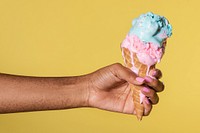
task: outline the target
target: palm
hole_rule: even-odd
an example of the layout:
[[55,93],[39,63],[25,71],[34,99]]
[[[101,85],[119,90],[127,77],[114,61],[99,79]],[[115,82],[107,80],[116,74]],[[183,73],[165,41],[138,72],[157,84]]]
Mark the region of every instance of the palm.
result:
[[133,106],[132,92],[130,89],[129,83],[123,80],[118,79],[118,78],[111,73],[106,74],[108,75],[103,74],[99,76],[96,76],[99,78],[92,82],[93,86],[95,86],[96,89],[92,89],[89,102],[91,106],[111,111],[121,112],[131,114],[133,114],[134,107]]

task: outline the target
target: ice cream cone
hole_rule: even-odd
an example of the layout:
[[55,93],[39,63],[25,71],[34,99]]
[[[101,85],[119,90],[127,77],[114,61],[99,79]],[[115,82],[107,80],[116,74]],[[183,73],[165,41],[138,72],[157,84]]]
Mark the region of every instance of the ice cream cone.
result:
[[[123,41],[121,45],[122,52],[125,64],[125,65],[140,77],[150,76],[149,74],[150,70],[155,68],[155,66],[161,59],[165,51],[166,42],[168,37],[169,38],[172,34],[172,27],[168,20],[164,17],[159,15],[157,15],[151,12],[149,12],[145,14],[141,14],[138,18],[135,18],[132,22],[132,27]],[[142,86],[130,85],[130,87],[133,91],[134,112],[135,112],[138,119],[138,120],[142,120],[142,118],[144,114],[144,108],[143,101],[145,97],[141,92]]]
[[[131,51],[130,52],[128,48],[123,48],[122,46],[122,52],[124,59],[124,60],[126,67],[127,67],[133,71],[139,76],[142,77],[146,77],[144,76],[148,75],[149,71],[155,67],[155,65],[154,65],[149,68],[148,67],[148,66],[143,64],[140,62],[139,61],[136,55],[137,54]],[[138,120],[141,121],[144,114],[144,106],[142,102],[141,93],[141,88],[143,87],[135,85],[131,84],[130,83],[130,87],[133,92],[133,93],[134,110],[136,114]]]

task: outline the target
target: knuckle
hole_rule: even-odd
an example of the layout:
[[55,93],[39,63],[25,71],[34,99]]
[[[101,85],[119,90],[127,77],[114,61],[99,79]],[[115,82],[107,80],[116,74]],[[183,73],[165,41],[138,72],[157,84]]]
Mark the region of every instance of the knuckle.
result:
[[150,94],[151,99],[152,98],[155,98],[157,95],[155,91],[153,89]]
[[157,74],[162,74],[161,70],[157,69],[156,70]]
[[153,80],[155,81],[151,84],[154,84],[152,86],[156,91],[160,92],[164,90],[164,85],[161,81],[157,80]]
[[157,95],[154,99],[155,100],[151,103],[155,104],[153,105],[158,104],[159,100],[159,97]]
[[163,75],[161,71],[159,69],[159,76],[160,74],[159,78],[161,78]]
[[119,63],[115,63],[111,65],[110,64],[110,68],[114,70],[121,70],[123,66],[123,65]]
[[153,82],[153,86],[155,87],[159,85],[159,80],[155,79]]
[[113,64],[113,66],[118,68],[123,66],[121,65],[123,64],[118,63],[114,63],[116,64]]
[[115,63],[110,65],[107,67],[111,70],[119,70],[121,68],[121,64],[119,63]]
[[163,83],[161,81],[160,86],[159,92],[160,90],[160,92],[164,90],[165,87]]
[[158,79],[160,79],[162,77],[162,73],[159,69],[155,69],[154,71],[155,75],[152,75]]
[[165,88],[165,86],[163,82],[162,84],[163,85],[162,92]]

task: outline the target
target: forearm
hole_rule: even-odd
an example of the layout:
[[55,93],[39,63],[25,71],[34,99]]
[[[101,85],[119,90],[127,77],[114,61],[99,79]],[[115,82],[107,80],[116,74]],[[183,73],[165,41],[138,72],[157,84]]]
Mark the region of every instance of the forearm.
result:
[[85,76],[75,77],[54,77],[56,78],[50,77],[52,78],[44,77],[46,78],[40,77],[36,77],[18,76],[2,74],[0,74],[0,113],[20,112],[27,111],[38,111],[43,110],[62,109],[78,107],[87,106],[87,99],[88,95],[87,90],[87,80]]

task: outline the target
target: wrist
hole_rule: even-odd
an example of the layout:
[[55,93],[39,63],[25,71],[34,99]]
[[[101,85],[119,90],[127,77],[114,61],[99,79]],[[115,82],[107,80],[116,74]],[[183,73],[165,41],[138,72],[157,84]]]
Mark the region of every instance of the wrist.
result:
[[65,98],[66,108],[70,108],[83,107],[88,107],[88,103],[89,93],[88,84],[89,82],[87,76],[79,76],[75,77],[67,77],[64,84],[63,89],[62,89],[65,95]]

